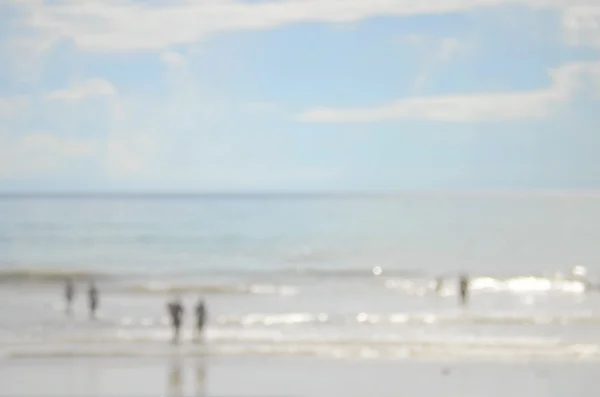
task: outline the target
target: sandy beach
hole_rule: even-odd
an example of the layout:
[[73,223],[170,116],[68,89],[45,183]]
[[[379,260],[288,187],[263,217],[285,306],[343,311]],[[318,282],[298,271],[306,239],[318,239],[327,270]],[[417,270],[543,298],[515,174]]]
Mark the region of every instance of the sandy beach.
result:
[[389,361],[382,360],[364,361],[303,358],[212,357],[194,358],[173,356],[164,359],[112,358],[34,359],[11,359],[0,362],[0,396],[240,396],[299,396],[314,397],[339,396],[427,396],[494,397],[507,396],[522,397],[596,396],[595,379],[600,365],[596,363],[553,362],[549,363],[516,363],[415,361],[411,360]]

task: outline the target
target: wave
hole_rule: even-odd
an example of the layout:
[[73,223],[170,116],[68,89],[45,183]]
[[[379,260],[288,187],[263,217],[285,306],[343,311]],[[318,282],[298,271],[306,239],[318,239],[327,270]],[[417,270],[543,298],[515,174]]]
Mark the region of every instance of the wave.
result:
[[365,277],[369,278],[376,277],[422,277],[426,276],[423,272],[418,270],[391,268],[383,266],[375,266],[371,267],[350,267],[346,268],[332,267],[301,267],[282,269],[282,272],[302,276],[325,277],[339,277],[358,278]]
[[[125,286],[122,291],[134,293],[159,294],[169,293],[242,294],[273,295],[288,296],[300,293],[303,283],[295,286],[277,283],[243,282],[215,283],[205,282],[189,283],[174,281],[149,281]],[[556,279],[528,276],[508,278],[476,277],[471,280],[471,290],[475,293],[513,293],[517,294],[532,293],[561,293],[578,294],[586,292],[589,288],[589,283],[580,280]],[[452,296],[457,294],[457,283],[451,279],[445,280],[439,290],[436,285],[436,281],[428,278],[383,278],[375,283],[370,283],[371,288],[382,288],[414,296],[423,296],[436,293],[442,296]],[[344,283],[345,278],[334,280],[328,279],[324,287],[332,288],[331,280],[336,283]],[[293,278],[287,278],[283,280],[292,282],[297,281]]]
[[167,335],[139,335],[135,336],[115,338],[77,344],[36,344],[4,347],[3,354],[4,358],[44,357],[48,358],[71,357],[130,357],[169,356],[174,354],[188,356],[222,355],[249,356],[278,356],[315,356],[340,359],[347,358],[373,359],[384,358],[475,359],[509,360],[554,359],[600,360],[600,346],[593,344],[569,343],[548,339],[500,338],[426,339],[416,339],[388,338],[387,340],[335,338],[322,339],[278,338],[256,338],[241,343],[233,338],[211,336],[203,342],[193,344],[189,337],[185,337],[180,346],[170,346]]
[[0,283],[50,283],[65,282],[66,278],[76,281],[106,280],[112,278],[109,274],[85,270],[79,269],[60,269],[38,268],[14,268],[10,269],[0,269]]
[[[600,325],[600,313],[586,312],[577,312],[565,314],[555,313],[523,314],[509,313],[482,314],[461,312],[440,314],[424,312],[420,313],[397,312],[393,313],[373,313],[361,312],[341,314],[337,313],[329,313],[291,312],[289,313],[258,313],[218,315],[211,319],[211,323],[218,327],[233,327],[241,329],[248,329],[254,327],[284,329],[295,326],[333,326],[372,327],[431,326],[458,325],[474,326],[481,325],[508,326],[563,326],[583,324]],[[94,325],[102,325],[119,327],[124,329],[133,328],[152,328],[159,327],[168,328],[171,320],[165,315],[153,317],[149,316],[140,317],[126,316],[115,318],[107,317],[100,313]],[[64,311],[63,305],[52,305],[54,311]]]
[[336,324],[385,325],[431,325],[454,324],[477,325],[549,325],[590,324],[600,324],[600,314],[591,313],[549,314],[528,315],[524,314],[473,314],[459,313],[445,314],[423,313],[372,313],[361,312],[348,314],[306,313],[265,314],[256,313],[244,315],[224,315],[216,317],[215,322],[220,325],[261,326]]
[[272,266],[261,268],[255,268],[239,266],[215,267],[202,267],[186,265],[175,267],[165,264],[165,266],[151,266],[135,271],[120,271],[113,274],[97,267],[93,269],[77,267],[56,268],[34,267],[9,267],[12,265],[5,263],[0,263],[1,268],[0,272],[11,273],[40,273],[44,272],[53,273],[88,273],[118,276],[153,275],[177,276],[196,275],[236,275],[245,276],[266,274],[306,276],[356,277],[391,276],[404,277],[425,276],[425,273],[419,270],[380,266],[355,266],[351,267],[335,266]]
[[[211,345],[218,344],[236,344],[240,345],[263,344],[281,345],[292,344],[296,345],[335,346],[419,346],[446,346],[500,348],[545,348],[569,344],[558,338],[526,337],[487,337],[471,335],[454,336],[444,335],[435,335],[420,333],[414,337],[391,331],[374,333],[347,332],[337,329],[321,332],[306,330],[299,332],[285,332],[280,329],[255,329],[208,327],[203,341],[198,341],[192,328],[182,330],[181,338],[183,342],[204,342]],[[147,329],[119,329],[108,332],[84,332],[40,335],[36,338],[22,339],[2,339],[3,345],[33,346],[94,345],[128,344],[132,345],[169,342],[172,334],[169,327],[154,327]]]
[[[369,268],[291,268],[253,270],[245,269],[189,269],[167,270],[159,268],[154,271],[141,269],[124,272],[113,272],[96,269],[66,268],[10,268],[0,269],[0,283],[62,283],[68,278],[78,281],[94,280],[121,283],[117,288],[123,292],[155,294],[172,293],[242,294],[283,295],[293,295],[299,293],[299,287],[285,284],[306,283],[305,277],[309,278],[309,282],[314,284],[324,281],[328,283],[345,283],[347,279],[367,281],[374,288],[381,286],[386,289],[410,295],[422,296],[436,292],[443,296],[455,295],[457,291],[456,277],[434,277],[411,270],[389,270],[380,266]],[[472,277],[470,287],[474,293],[565,293],[578,294],[597,289],[597,286],[581,276],[568,277],[558,274],[552,276],[518,275],[507,277],[497,277],[484,275]],[[239,280],[235,282],[215,282],[215,275],[217,279],[227,278]],[[188,282],[196,278],[199,282]],[[441,281],[442,286],[436,285]]]
[[152,282],[142,284],[138,284],[126,287],[123,291],[144,294],[179,294],[192,293],[215,294],[245,294],[268,295],[278,295],[287,296],[297,294],[297,289],[290,286],[270,284],[180,284]]
[[[582,279],[571,279],[558,277],[527,276],[501,277],[494,277],[488,276],[472,277],[470,280],[470,288],[472,292],[497,293],[543,293],[547,292],[566,293],[572,293],[576,294],[583,293],[593,288],[593,286],[589,281]],[[432,280],[434,279],[426,279],[388,278],[383,281],[385,287],[392,290],[398,290],[413,295],[424,295],[429,293],[433,290],[437,289],[441,295],[455,295],[457,291],[457,283],[455,279],[451,278]],[[441,286],[436,285],[441,281]]]
[[519,276],[508,278],[500,279],[489,277],[478,277],[472,280],[471,288],[475,290],[498,292],[508,291],[509,292],[541,292],[558,291],[576,293],[580,293],[585,291],[588,285],[587,281],[576,279],[567,279],[560,277]]
[[279,315],[269,315],[251,314],[237,317],[233,316],[221,316],[216,319],[217,324],[249,326],[255,325],[268,326],[303,324],[359,324],[364,326],[371,325],[452,325],[456,324],[471,325],[559,325],[582,324],[600,324],[600,315],[589,313],[576,313],[565,315],[530,315],[508,314],[484,315],[471,314],[467,315],[459,314],[405,313],[392,313],[386,314],[361,312],[361,313],[342,315],[300,313]]

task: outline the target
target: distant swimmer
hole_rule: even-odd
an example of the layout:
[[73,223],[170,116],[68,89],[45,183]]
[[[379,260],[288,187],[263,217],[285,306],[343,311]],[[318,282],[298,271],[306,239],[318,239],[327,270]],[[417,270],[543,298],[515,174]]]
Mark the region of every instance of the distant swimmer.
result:
[[470,281],[468,276],[465,274],[461,274],[459,281],[460,296],[461,302],[464,306],[466,304],[468,300],[469,290]]
[[195,309],[196,319],[196,324],[198,338],[202,336],[206,318],[206,306],[203,300],[204,299],[200,299],[197,304]]
[[75,288],[72,278],[71,280],[70,278],[66,280],[65,289],[65,293],[66,309],[67,313],[71,313],[72,309],[72,303],[74,298],[75,292]]
[[91,318],[96,318],[96,312],[98,307],[99,301],[99,295],[98,291],[94,282],[91,282],[89,286],[88,292],[89,302],[90,314]]
[[176,297],[173,301],[169,302],[168,307],[168,311],[171,318],[173,329],[173,343],[178,343],[180,336],[180,330],[182,323],[183,312],[184,312],[183,306],[179,297]]

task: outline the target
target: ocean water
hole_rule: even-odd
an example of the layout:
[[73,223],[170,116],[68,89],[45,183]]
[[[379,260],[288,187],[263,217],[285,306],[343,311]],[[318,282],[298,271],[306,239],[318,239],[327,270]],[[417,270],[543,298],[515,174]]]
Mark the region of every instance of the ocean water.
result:
[[[25,357],[163,356],[176,350],[184,355],[311,356],[336,359],[537,360],[598,360],[600,356],[600,299],[595,282],[600,266],[600,197],[570,195],[410,194],[394,196],[254,196],[4,197],[0,200],[0,356]],[[165,304],[175,293],[181,295],[187,308],[182,345],[173,348]],[[192,307],[201,296],[207,302],[209,318],[204,341],[194,341]],[[101,292],[98,320],[89,319],[85,290],[89,279],[95,280]],[[77,291],[73,315],[66,315],[62,298],[65,276],[76,279]],[[456,276],[463,271],[471,277],[471,299],[465,308],[458,303]],[[436,290],[437,279],[444,280]]]

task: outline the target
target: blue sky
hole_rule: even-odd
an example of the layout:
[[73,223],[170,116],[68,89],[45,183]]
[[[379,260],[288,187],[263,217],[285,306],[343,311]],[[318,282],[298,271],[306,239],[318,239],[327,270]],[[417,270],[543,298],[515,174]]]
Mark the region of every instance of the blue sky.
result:
[[600,187],[600,115],[600,2],[589,0],[421,0],[282,0],[260,1],[205,0],[7,0],[0,4],[0,191],[72,191],[331,190],[474,189],[594,189]]

